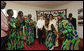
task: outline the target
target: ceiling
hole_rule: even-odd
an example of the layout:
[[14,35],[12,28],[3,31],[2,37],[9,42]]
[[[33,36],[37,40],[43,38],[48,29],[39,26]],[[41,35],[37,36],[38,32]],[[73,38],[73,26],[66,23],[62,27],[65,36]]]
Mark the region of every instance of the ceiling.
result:
[[8,2],[20,4],[28,5],[36,7],[49,8],[54,8],[55,6],[55,8],[62,5],[72,2],[73,1],[5,1]]

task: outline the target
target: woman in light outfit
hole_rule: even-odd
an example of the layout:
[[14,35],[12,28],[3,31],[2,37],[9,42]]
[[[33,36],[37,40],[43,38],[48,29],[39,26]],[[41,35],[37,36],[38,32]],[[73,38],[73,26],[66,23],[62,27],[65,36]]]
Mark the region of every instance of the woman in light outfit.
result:
[[[50,18],[49,25],[52,25],[53,24],[55,28],[55,31],[58,32],[58,27],[55,19],[54,19],[52,14],[50,14],[49,17]],[[55,47],[58,47],[59,46],[58,41],[58,34],[55,40]]]
[[46,38],[46,45],[47,49],[52,50],[54,47],[54,45],[57,46],[59,45],[55,44],[59,42],[54,43],[56,42],[54,41],[59,41],[57,40],[56,40],[58,36],[57,34],[58,30],[57,32],[57,27],[55,27],[55,24],[51,23],[52,22],[48,20],[50,19],[46,18],[44,28],[45,28],[47,37]]

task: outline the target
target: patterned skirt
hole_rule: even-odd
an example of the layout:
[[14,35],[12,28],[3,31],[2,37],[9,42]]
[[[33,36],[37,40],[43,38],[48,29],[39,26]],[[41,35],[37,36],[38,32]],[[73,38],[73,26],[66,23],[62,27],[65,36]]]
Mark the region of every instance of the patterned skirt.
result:
[[26,27],[26,43],[30,45],[32,43],[34,43],[34,29],[33,28],[35,27],[31,26],[30,27]]
[[24,48],[24,39],[23,32],[23,28],[19,28],[15,31],[17,31],[17,35],[16,42],[17,40],[16,44],[16,48],[19,49]]
[[16,49],[16,31],[12,29],[11,29],[8,36],[8,40],[7,47],[8,45],[7,50],[12,50]]
[[50,49],[54,46],[55,42],[55,35],[51,32],[47,32],[46,43],[45,41],[47,49]]
[[62,50],[79,50],[79,40],[75,40],[76,38],[75,37],[72,39],[64,39],[63,43],[62,44]]

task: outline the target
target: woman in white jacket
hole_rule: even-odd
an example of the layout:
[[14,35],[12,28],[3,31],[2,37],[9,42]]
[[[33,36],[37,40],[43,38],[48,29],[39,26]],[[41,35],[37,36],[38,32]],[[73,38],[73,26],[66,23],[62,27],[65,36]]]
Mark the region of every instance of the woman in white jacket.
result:
[[[54,24],[54,20],[51,20],[51,17],[50,20],[47,18],[46,17],[45,22],[44,28],[46,31],[46,36],[47,34],[46,39],[46,45],[47,49],[51,50],[55,48],[53,47],[57,47],[58,45],[58,38],[57,31],[58,33],[57,25]],[[51,16],[51,15],[50,14],[50,16]]]
[[[58,27],[55,19],[54,19],[52,14],[50,14],[49,17],[50,21],[49,19],[49,25],[52,25],[53,23],[55,30],[55,32],[58,32]],[[55,36],[57,36],[55,40],[55,45],[54,43],[55,47],[58,47],[59,46],[58,41],[58,34]]]

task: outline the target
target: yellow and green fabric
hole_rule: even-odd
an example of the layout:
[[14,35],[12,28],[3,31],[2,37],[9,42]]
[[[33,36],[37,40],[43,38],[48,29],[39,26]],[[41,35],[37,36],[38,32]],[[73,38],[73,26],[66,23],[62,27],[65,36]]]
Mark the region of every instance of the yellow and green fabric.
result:
[[73,26],[67,19],[63,19],[61,22],[60,32],[61,30],[63,33],[64,41],[63,39],[62,45],[62,49],[65,50],[78,50],[79,48],[79,44],[78,46],[79,40],[79,38],[76,31],[75,30]]
[[54,46],[55,42],[55,35],[51,32],[47,32],[46,43],[45,41],[47,49],[50,49]]
[[[24,41],[23,30],[24,22],[22,21],[17,22],[19,20],[17,17],[16,20],[17,24],[16,25],[16,31],[17,35],[16,42],[17,40],[16,45],[17,43],[16,47],[18,49],[24,48]],[[19,18],[21,19],[20,20],[23,20],[23,18]]]
[[9,30],[8,38],[8,42],[7,46],[8,44],[7,50],[12,50],[16,49],[16,29],[15,22],[15,18],[13,17],[8,17]]
[[27,22],[26,29],[26,37],[27,35],[26,39],[26,43],[30,45],[32,43],[34,43],[34,25],[30,26],[27,26],[28,24],[32,24],[33,20],[32,19],[30,20],[26,19],[25,22],[26,24]]

